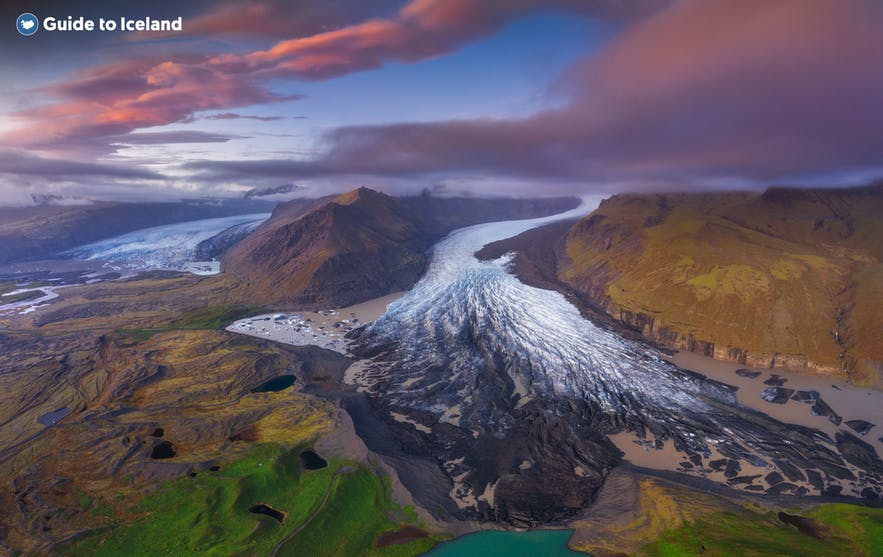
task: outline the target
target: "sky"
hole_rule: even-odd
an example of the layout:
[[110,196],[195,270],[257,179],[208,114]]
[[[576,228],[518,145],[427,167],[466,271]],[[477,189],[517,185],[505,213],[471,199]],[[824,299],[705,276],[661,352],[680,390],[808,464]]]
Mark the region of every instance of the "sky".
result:
[[[0,19],[0,205],[27,204],[48,195],[68,199],[162,200],[242,195],[245,191],[291,184],[296,195],[321,195],[365,185],[397,194],[428,189],[442,194],[543,195],[629,191],[758,189],[771,184],[830,186],[860,184],[883,176],[883,1],[873,0],[330,0],[64,2],[4,1]],[[182,19],[181,32],[52,32],[42,28],[31,36],[19,35],[15,18],[26,11],[43,18]]]

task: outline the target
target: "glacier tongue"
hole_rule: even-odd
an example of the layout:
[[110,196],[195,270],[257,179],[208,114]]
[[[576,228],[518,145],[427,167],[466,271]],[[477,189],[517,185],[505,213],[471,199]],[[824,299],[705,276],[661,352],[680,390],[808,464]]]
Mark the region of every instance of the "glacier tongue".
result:
[[[457,230],[436,245],[428,272],[407,295],[390,305],[385,315],[359,332],[356,353],[385,363],[374,368],[373,398],[375,406],[396,416],[394,431],[403,432],[403,443],[416,452],[433,454],[454,482],[453,496],[459,493],[462,510],[480,518],[532,524],[571,515],[588,502],[620,455],[605,435],[626,430],[659,443],[670,438],[683,453],[708,458],[715,454],[769,470],[817,468],[830,477],[845,479],[853,476],[828,437],[817,430],[782,424],[758,412],[739,406],[732,388],[683,371],[663,360],[656,351],[589,322],[561,293],[527,286],[507,271],[508,255],[494,261],[479,261],[473,254],[486,244],[557,220],[578,217],[592,210],[595,199],[572,211],[555,217],[484,224]],[[475,495],[494,485],[494,504]],[[525,497],[541,501],[550,493],[560,496],[539,506],[525,502]],[[422,430],[407,429],[410,422],[421,423]]]
[[[189,221],[139,230],[71,249],[63,254],[76,258],[104,261],[108,267],[123,271],[168,270],[185,270],[203,275],[195,265],[197,256],[197,248],[203,242],[212,238],[233,227],[241,226],[254,228],[269,217],[270,213],[259,213]],[[211,274],[218,273],[216,269],[207,273]]]

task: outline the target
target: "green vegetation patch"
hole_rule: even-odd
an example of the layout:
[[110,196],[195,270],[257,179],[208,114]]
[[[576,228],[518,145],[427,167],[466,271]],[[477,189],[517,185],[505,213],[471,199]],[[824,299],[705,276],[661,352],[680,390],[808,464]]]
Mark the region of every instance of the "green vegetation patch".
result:
[[642,548],[641,555],[673,557],[702,555],[707,556],[738,556],[742,557],[795,555],[843,557],[847,555],[855,557],[871,557],[883,555],[883,510],[847,504],[825,504],[808,511],[795,511],[791,513],[812,519],[819,527],[819,537],[801,532],[794,526],[783,523],[774,512],[747,511],[736,513],[715,513],[675,529],[664,532],[658,540]]
[[[197,475],[168,482],[133,505],[131,512],[135,520],[101,531],[66,548],[63,553],[73,556],[206,555],[210,556],[249,555],[277,555],[344,556],[413,556],[424,552],[437,542],[434,537],[411,540],[381,548],[374,547],[375,540],[383,532],[397,529],[405,525],[391,518],[405,514],[392,502],[388,483],[361,464],[330,458],[328,467],[313,471],[302,471],[299,456],[300,449],[286,450],[276,445],[259,445],[248,457],[221,467],[218,472],[202,471]],[[281,522],[271,516],[249,512],[254,505],[265,505],[285,515]]]
[[263,311],[261,307],[242,305],[222,305],[218,306],[211,306],[187,312],[177,319],[165,326],[145,329],[123,329],[119,331],[139,342],[145,341],[157,334],[177,330],[215,330],[222,329],[231,323],[248,316],[258,314]]

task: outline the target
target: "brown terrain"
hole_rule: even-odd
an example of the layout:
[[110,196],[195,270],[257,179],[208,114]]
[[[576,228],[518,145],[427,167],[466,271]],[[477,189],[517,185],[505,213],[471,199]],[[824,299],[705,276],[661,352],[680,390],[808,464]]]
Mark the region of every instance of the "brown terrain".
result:
[[[5,482],[0,494],[0,553],[13,548],[26,554],[46,554],[60,542],[126,518],[133,501],[166,480],[207,472],[249,450],[256,443],[273,443],[294,447],[334,428],[334,406],[296,391],[304,372],[341,374],[349,361],[334,353],[311,347],[296,348],[225,332],[220,326],[254,309],[231,302],[226,294],[232,283],[223,277],[197,277],[180,275],[71,287],[48,308],[27,315],[4,318],[0,332],[0,473]],[[279,375],[297,374],[296,386],[276,392],[252,392],[263,383]],[[107,509],[103,514],[94,512],[99,503]]]
[[[269,223],[250,242],[269,265],[283,264],[270,279],[249,285],[231,274],[201,277],[173,272],[142,273],[138,278],[67,287],[49,304],[29,314],[7,313],[0,318],[0,451],[0,554],[53,554],[71,540],[140,519],[131,513],[133,502],[176,479],[211,473],[263,446],[293,447],[340,437],[340,413],[333,403],[302,391],[310,384],[334,387],[352,360],[318,347],[294,347],[222,330],[232,321],[270,309],[264,301],[304,299],[286,295],[286,288],[303,276],[297,272],[299,260],[318,261],[322,273],[308,276],[306,293],[315,293],[313,300],[344,306],[343,300],[371,298],[373,292],[396,292],[418,279],[426,247],[451,228],[481,219],[546,214],[575,205],[575,199],[494,203],[478,200],[443,200],[405,203],[366,189],[338,197],[281,204]],[[383,539],[392,545],[425,536],[406,529]],[[276,391],[263,388],[269,381],[295,377],[293,386]],[[290,245],[257,243],[274,234],[290,234]],[[33,210],[47,220],[65,211]],[[301,242],[305,233],[315,233],[314,241]],[[402,268],[406,279],[392,279]],[[17,230],[21,238],[31,228]],[[474,202],[478,210],[463,209]]]
[[[425,260],[427,244],[452,229],[494,215],[502,219],[562,211],[574,203],[570,200],[506,203],[471,200],[399,200],[362,189],[338,198],[285,204],[247,242],[270,258],[250,260],[273,277],[264,279],[236,259],[248,251],[241,247],[229,256],[233,274],[201,277],[172,273],[151,273],[138,278],[64,288],[50,305],[25,315],[7,315],[0,318],[0,534],[0,554],[56,554],[70,543],[145,520],[132,504],[176,481],[215,474],[265,444],[287,448],[314,446],[333,457],[346,453],[348,419],[333,402],[313,395],[314,391],[342,389],[341,379],[351,359],[317,347],[294,347],[222,330],[237,318],[264,312],[272,306],[306,300],[338,306],[403,288],[402,283],[387,280],[395,268],[418,278]],[[571,546],[600,555],[630,553],[669,532],[706,518],[713,523],[737,520],[734,532],[751,531],[759,523],[779,537],[785,526],[813,541],[825,527],[787,505],[784,517],[777,518],[772,510],[710,492],[710,484],[690,486],[638,470],[618,468],[596,504],[571,525],[577,530]],[[579,281],[568,282],[566,271],[581,268],[566,255],[576,224],[536,230],[541,241],[518,260],[521,268],[534,261],[534,279],[583,297]],[[426,530],[400,524],[372,542],[376,548],[423,540]],[[277,391],[262,389],[270,380],[295,376],[294,384]],[[294,258],[315,262],[313,274],[303,272]],[[862,247],[843,252],[873,269],[859,254]],[[864,353],[857,342],[848,353],[857,358]],[[272,244],[277,239],[280,255],[273,257]],[[880,307],[879,299],[868,303],[869,311]],[[855,506],[861,520],[869,510]],[[723,545],[735,534],[724,530]],[[849,320],[863,314],[851,308]],[[358,287],[352,298],[341,294]],[[614,200],[596,214],[621,202]],[[863,554],[847,548],[842,554]],[[393,249],[399,241],[408,249]]]
[[516,266],[519,277],[538,286],[562,290],[587,311],[601,314],[659,344],[759,367],[781,367],[847,377],[857,384],[883,386],[883,265],[883,184],[859,188],[820,190],[772,188],[763,193],[625,194],[606,199],[595,212],[575,223],[551,225],[487,247],[479,255],[492,258],[507,251],[517,251]]
[[534,217],[557,213],[574,207],[579,202],[574,198],[553,198],[540,200],[439,198],[427,196],[395,198],[364,187],[333,198],[324,198],[308,204],[299,201],[279,205],[271,218],[231,250],[222,261],[224,271],[241,279],[250,299],[256,303],[338,307],[352,304],[410,288],[421,276],[428,262],[428,249],[452,229],[487,221]]

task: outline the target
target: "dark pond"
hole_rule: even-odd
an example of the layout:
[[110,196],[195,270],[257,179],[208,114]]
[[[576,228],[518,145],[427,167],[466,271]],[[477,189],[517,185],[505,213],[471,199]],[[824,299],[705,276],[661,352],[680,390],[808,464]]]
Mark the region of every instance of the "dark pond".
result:
[[316,470],[324,468],[328,465],[327,461],[312,450],[305,450],[300,453],[300,457],[303,465],[307,470]]
[[172,443],[168,441],[162,441],[154,446],[152,450],[151,457],[153,459],[167,459],[172,458],[176,456],[176,452]]
[[251,506],[248,510],[252,513],[259,514],[263,514],[271,517],[276,520],[281,524],[284,520],[285,514],[267,505],[263,504],[258,504]]
[[68,415],[73,411],[65,406],[61,408],[43,415],[38,418],[38,422],[47,427],[54,425],[59,421]]
[[277,377],[273,378],[253,389],[250,391],[254,393],[265,392],[275,392],[283,390],[293,385],[296,378],[294,375],[282,375]]

